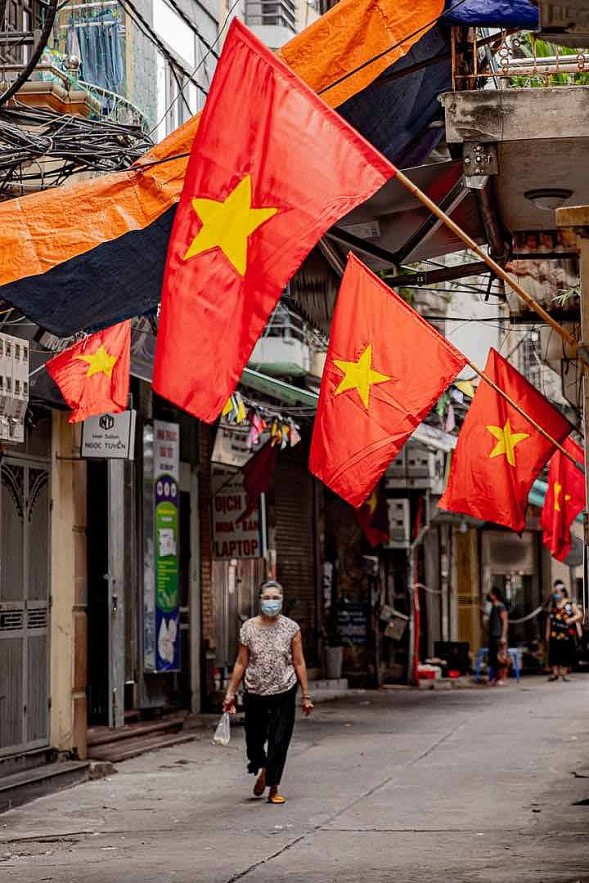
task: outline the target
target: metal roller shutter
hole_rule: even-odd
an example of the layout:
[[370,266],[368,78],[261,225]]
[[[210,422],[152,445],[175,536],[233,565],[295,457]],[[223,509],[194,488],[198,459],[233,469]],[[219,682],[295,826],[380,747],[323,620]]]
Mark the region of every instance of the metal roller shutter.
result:
[[306,462],[296,448],[291,452],[287,450],[278,456],[274,485],[274,505],[278,578],[285,590],[285,612],[299,623],[302,629],[304,645],[308,663],[315,663],[317,648],[315,570],[315,558],[313,480],[308,471]]

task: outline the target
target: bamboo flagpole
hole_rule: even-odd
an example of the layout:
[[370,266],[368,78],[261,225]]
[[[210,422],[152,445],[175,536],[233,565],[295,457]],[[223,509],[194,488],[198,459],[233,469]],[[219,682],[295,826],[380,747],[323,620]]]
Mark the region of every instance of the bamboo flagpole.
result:
[[[570,346],[574,353],[582,362],[585,369],[589,368],[589,352],[558,322],[527,292],[490,256],[456,223],[401,171],[397,169],[396,174],[396,179],[456,235],[473,252],[491,269],[496,276],[504,281],[516,294],[522,300]],[[472,366],[477,373],[483,376],[480,371]]]

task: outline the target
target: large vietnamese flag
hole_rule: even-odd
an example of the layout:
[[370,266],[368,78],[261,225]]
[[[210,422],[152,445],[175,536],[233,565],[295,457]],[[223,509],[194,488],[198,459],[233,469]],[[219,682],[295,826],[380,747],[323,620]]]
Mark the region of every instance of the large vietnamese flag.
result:
[[[453,458],[447,487],[438,504],[441,508],[495,523],[520,532],[525,528],[528,495],[533,483],[555,448],[540,432],[487,383],[481,381],[461,430]],[[545,431],[558,442],[562,442],[572,429],[571,425],[550,402],[495,350],[491,349],[484,372]]]
[[466,364],[466,358],[405,302],[356,258],[350,254],[335,308],[310,453],[310,470],[335,492],[357,508],[367,499],[388,466],[445,389]]
[[237,384],[255,344],[288,281],[314,245],[336,220],[364,201],[395,174],[395,168],[320,99],[237,20],[233,21],[221,56],[194,143],[168,250],[153,379],[154,390],[191,414],[210,422],[215,421]]
[[[584,473],[578,468],[560,451],[556,450],[550,460],[548,472],[548,487],[541,516],[541,524],[543,531],[543,542],[555,559],[562,561],[566,559],[572,545],[570,528],[576,518],[584,508],[586,495]],[[578,464],[582,465],[584,461],[584,452],[580,445],[568,437],[562,445],[575,459]]]

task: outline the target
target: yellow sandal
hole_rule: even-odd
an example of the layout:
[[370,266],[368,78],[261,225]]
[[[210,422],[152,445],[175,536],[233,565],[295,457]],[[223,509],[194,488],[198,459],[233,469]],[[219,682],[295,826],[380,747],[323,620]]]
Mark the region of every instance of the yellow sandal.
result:
[[282,796],[278,793],[276,788],[272,788],[268,797],[268,802],[275,805],[282,805],[286,803],[286,798]]

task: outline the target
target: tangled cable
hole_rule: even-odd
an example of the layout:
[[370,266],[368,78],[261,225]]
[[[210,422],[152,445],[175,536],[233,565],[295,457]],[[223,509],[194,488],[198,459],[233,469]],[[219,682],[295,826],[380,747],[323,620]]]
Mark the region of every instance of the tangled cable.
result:
[[125,169],[142,156],[152,145],[151,139],[137,126],[120,124],[57,113],[49,109],[29,107],[25,105],[13,103],[8,107],[0,108],[0,199],[11,198],[31,191],[59,185],[73,174],[81,172],[95,172],[106,173]]

